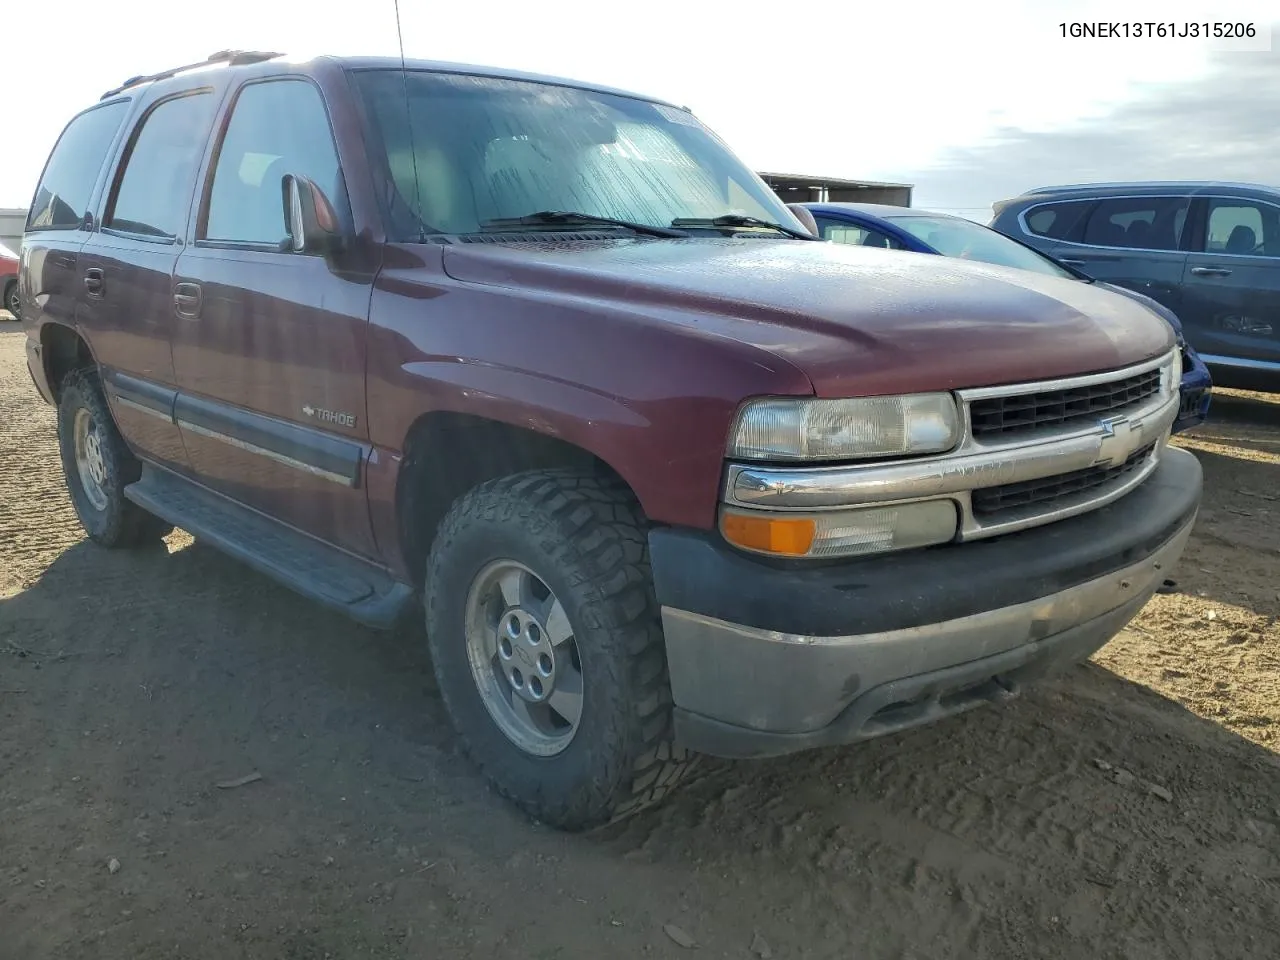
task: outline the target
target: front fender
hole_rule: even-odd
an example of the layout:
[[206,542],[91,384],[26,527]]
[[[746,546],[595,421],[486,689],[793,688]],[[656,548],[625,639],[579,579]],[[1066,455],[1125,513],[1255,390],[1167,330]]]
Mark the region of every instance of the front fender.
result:
[[631,486],[650,520],[709,529],[714,527],[726,442],[733,418],[743,399],[764,395],[813,395],[810,380],[791,363],[759,348],[619,304],[571,297],[527,296],[519,289],[478,286],[440,276],[436,282],[425,281],[420,268],[411,275],[384,270],[374,294],[369,345],[368,406],[373,446],[399,453],[413,424],[424,413],[443,411],[479,416],[528,429],[571,443],[606,462]]

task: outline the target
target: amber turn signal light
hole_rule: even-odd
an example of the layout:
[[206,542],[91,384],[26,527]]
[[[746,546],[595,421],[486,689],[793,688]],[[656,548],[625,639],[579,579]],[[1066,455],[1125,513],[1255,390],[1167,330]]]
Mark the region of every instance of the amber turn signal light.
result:
[[814,520],[809,518],[794,518],[764,515],[753,515],[729,511],[723,511],[721,519],[721,531],[726,540],[739,547],[750,550],[786,556],[804,556],[809,552],[814,539],[816,528]]

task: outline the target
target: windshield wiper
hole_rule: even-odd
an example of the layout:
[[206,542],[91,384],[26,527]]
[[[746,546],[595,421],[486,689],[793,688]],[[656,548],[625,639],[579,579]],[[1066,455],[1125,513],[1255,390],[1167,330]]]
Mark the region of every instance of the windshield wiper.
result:
[[555,226],[579,224],[607,225],[628,229],[640,234],[668,238],[686,238],[688,234],[676,229],[569,211],[541,211],[520,217],[491,219],[482,222],[480,226],[483,231],[503,231],[522,227]]
[[768,228],[797,239],[808,240],[817,240],[821,239],[806,232],[790,228],[768,220],[751,216],[734,214],[727,214],[711,218],[677,218],[670,223],[673,228],[709,228],[742,226]]

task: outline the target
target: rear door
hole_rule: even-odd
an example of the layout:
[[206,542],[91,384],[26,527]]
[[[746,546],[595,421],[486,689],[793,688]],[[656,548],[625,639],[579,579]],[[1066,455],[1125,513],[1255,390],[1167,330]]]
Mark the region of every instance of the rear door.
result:
[[103,203],[101,221],[80,255],[79,273],[85,293],[78,312],[103,373],[104,386],[121,432],[135,450],[150,459],[180,471],[188,466],[185,450],[173,416],[176,382],[171,350],[174,321],[170,280],[182,246],[197,171],[218,102],[210,89],[202,88],[166,97],[149,106],[133,127]]
[[336,209],[346,208],[345,186],[324,98],[310,79],[285,76],[247,83],[238,91],[211,157],[189,244],[179,260],[173,290],[177,321],[172,350],[179,387],[178,417],[192,466],[203,483],[261,512],[354,553],[376,557],[362,472],[369,449],[365,399],[366,331],[373,275],[336,258],[290,251],[281,183],[284,174],[304,175],[319,185]]
[[1096,279],[1128,288],[1151,297],[1180,314],[1182,276],[1187,254],[1181,247],[1190,201],[1186,196],[1107,197],[1098,201],[1087,216],[1079,243],[1063,242],[1048,252]]
[[1210,364],[1230,358],[1248,363],[1280,364],[1280,206],[1251,198],[1210,197],[1197,200],[1193,251],[1189,254],[1184,271],[1184,307],[1180,314],[1187,339]]

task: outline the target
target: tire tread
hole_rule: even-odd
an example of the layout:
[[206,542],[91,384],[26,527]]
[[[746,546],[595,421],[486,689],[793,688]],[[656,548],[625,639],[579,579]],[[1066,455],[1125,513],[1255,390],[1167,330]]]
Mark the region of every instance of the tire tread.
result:
[[[524,523],[566,571],[582,570],[586,575],[570,583],[591,597],[581,608],[587,627],[610,631],[626,654],[624,658],[602,658],[601,665],[613,668],[621,661],[626,677],[608,677],[608,683],[621,682],[630,692],[631,716],[618,718],[608,734],[612,757],[625,758],[622,766],[599,765],[589,783],[573,797],[515,797],[483,757],[465,748],[502,793],[543,821],[568,829],[583,829],[621,820],[661,801],[695,768],[698,756],[673,744],[672,703],[660,612],[649,571],[647,522],[629,489],[613,478],[569,469],[529,471],[480,484],[458,499],[442,523],[433,546],[430,568],[439,563],[464,525],[475,520]],[[428,622],[438,601],[432,586],[439,578],[429,576],[427,595]],[[441,693],[450,698],[445,684]]]
[[100,375],[94,367],[82,367],[71,371],[62,379],[59,391],[58,422],[59,442],[68,489],[79,515],[82,509],[79,498],[84,495],[74,490],[80,479],[75,475],[74,454],[70,449],[72,425],[69,421],[79,403],[89,409],[98,423],[109,448],[107,454],[111,460],[113,490],[108,491],[109,502],[114,496],[119,502],[109,504],[104,516],[105,523],[100,529],[92,530],[80,515],[90,540],[109,548],[125,548],[152,545],[160,541],[173,530],[172,526],[123,497],[123,487],[135,481],[141,476],[141,464],[129,449],[119,432],[101,387]]

